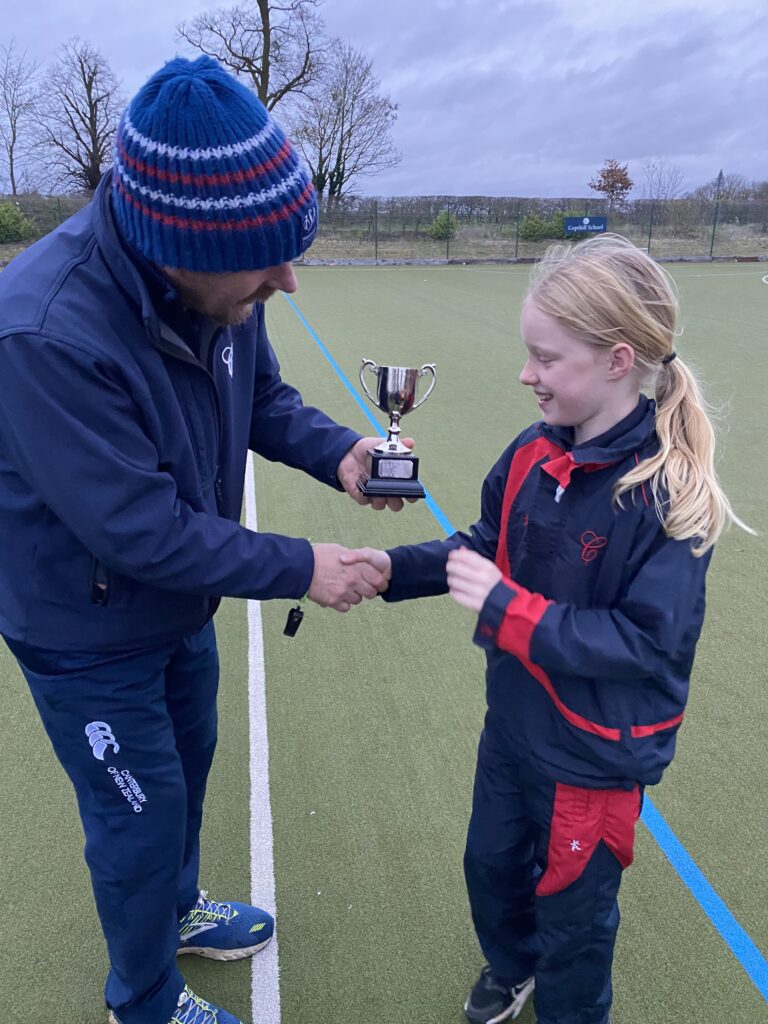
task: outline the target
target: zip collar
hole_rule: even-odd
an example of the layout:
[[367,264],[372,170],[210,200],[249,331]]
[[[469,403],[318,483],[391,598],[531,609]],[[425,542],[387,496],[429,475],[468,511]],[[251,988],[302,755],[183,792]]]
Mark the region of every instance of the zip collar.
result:
[[621,461],[644,447],[655,438],[655,421],[656,403],[642,394],[634,410],[607,431],[578,445],[573,444],[573,427],[551,426],[542,422],[539,426],[540,433],[570,455],[570,460],[576,465],[606,465]]

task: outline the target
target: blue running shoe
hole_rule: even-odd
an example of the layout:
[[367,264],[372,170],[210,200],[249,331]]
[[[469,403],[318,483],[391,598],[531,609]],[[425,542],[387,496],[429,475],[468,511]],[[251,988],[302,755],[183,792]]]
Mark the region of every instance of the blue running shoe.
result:
[[[179,997],[177,1009],[168,1024],[243,1024],[240,1020],[226,1011],[196,996],[189,988],[185,987]],[[109,1011],[108,1024],[120,1024],[119,1020],[113,1011]]]
[[217,960],[235,960],[251,956],[264,947],[271,940],[274,930],[274,920],[269,913],[257,907],[235,902],[217,902],[209,899],[206,891],[201,890],[197,903],[181,920],[179,925],[180,939],[178,954],[193,954]]

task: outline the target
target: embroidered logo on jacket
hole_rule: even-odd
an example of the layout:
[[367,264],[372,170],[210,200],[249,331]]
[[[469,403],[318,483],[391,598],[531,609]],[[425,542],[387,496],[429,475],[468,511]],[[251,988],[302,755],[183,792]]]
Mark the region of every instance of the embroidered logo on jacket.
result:
[[233,378],[233,346],[231,344],[222,350],[222,359],[227,367],[230,378]]
[[596,558],[599,550],[605,547],[607,543],[607,537],[597,535],[594,531],[585,531],[581,536],[580,540],[582,547],[581,558],[585,564],[590,562]]

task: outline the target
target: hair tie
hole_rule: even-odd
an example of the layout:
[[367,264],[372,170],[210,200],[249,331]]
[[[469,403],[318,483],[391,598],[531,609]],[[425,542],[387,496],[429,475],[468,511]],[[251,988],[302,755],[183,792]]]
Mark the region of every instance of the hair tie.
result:
[[661,360],[661,365],[667,365],[673,361],[677,357],[677,353],[673,350],[672,352],[665,356]]

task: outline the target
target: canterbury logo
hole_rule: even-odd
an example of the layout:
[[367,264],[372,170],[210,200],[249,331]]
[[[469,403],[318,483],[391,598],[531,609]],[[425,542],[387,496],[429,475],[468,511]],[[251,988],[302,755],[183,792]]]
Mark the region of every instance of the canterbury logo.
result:
[[592,531],[585,531],[581,536],[580,540],[582,547],[581,558],[584,563],[588,563],[596,558],[599,550],[606,546],[607,542],[607,538],[596,534]]
[[85,729],[85,733],[88,738],[94,757],[103,761],[106,750],[111,747],[115,753],[119,752],[120,747],[115,738],[110,727],[107,723],[100,721],[95,721],[87,725]]
[[228,370],[231,379],[233,376],[233,346],[229,345],[222,350],[222,359]]

